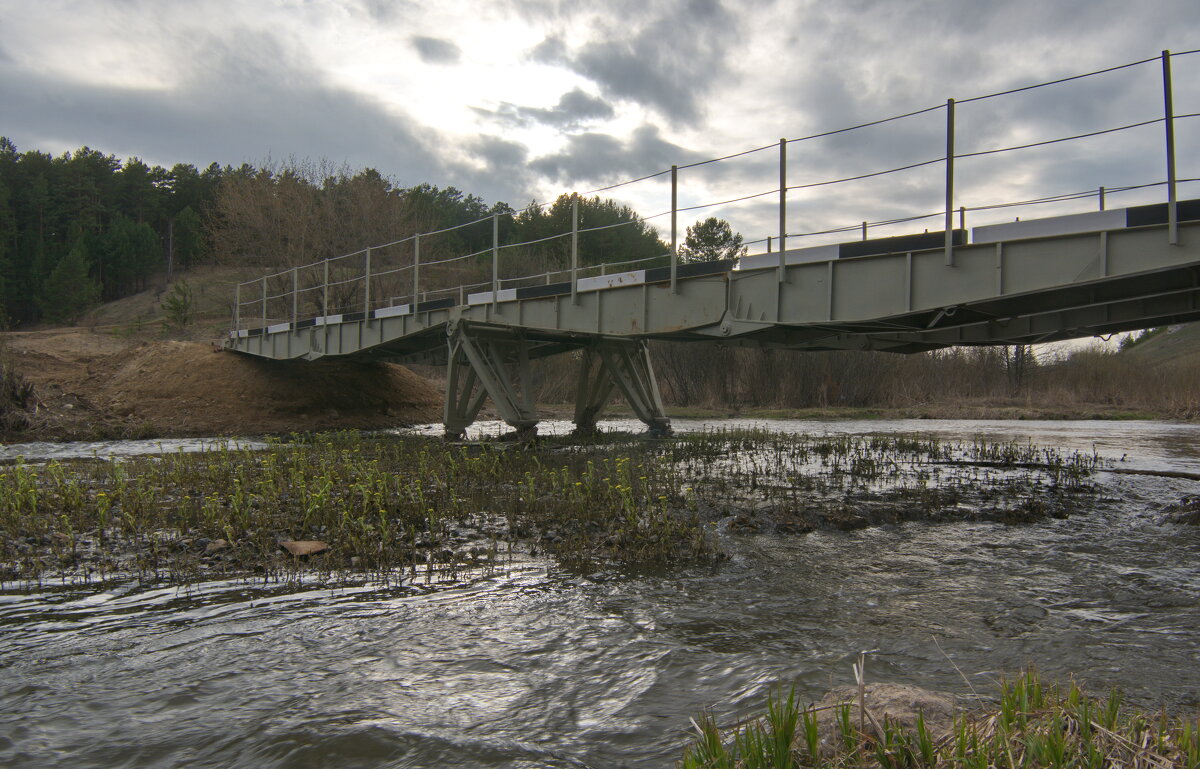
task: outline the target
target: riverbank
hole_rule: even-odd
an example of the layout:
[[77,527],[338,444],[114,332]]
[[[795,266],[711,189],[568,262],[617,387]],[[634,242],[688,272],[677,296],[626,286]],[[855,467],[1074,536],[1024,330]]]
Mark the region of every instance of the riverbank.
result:
[[214,343],[122,337],[84,328],[0,334],[0,356],[8,370],[32,386],[32,394],[5,414],[0,439],[5,442],[87,440],[270,434],[346,429],[381,429],[436,420],[441,414],[441,396],[430,383],[401,366],[341,359],[306,362],[273,362],[227,352]]
[[[437,370],[416,369],[432,377],[428,379],[405,367],[332,358],[316,362],[279,363],[223,352],[217,343],[164,338],[146,330],[126,334],[120,327],[48,329],[0,334],[0,364],[32,387],[32,393],[18,404],[0,402],[0,441],[9,442],[229,436],[348,429],[382,429],[441,420],[442,398]],[[903,407],[831,407],[794,409],[730,404],[717,408],[667,406],[671,418],[739,418],[774,420],[1003,419],[1008,420],[1179,420],[1180,409],[1134,409],[1114,403],[1089,403],[1074,398],[1052,404],[1017,398],[955,398]],[[545,419],[571,419],[574,404],[539,404],[538,413]],[[631,409],[618,399],[603,414],[609,418],[632,417]],[[488,403],[480,418],[496,418]]]

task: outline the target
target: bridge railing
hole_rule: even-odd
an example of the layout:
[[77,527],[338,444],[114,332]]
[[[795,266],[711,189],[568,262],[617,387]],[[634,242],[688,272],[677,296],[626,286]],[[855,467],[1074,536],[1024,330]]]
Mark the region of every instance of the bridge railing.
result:
[[[965,230],[970,218],[1031,206],[1059,212],[1082,205],[1104,211],[1112,198],[1161,189],[1168,206],[1168,240],[1177,243],[1179,187],[1199,179],[1177,173],[1175,125],[1200,113],[1175,110],[1171,60],[1200,53],[1200,49],[1153,57],[1086,73],[940,104],[873,121],[789,139],[722,156],[679,165],[638,178],[584,192],[582,196],[615,191],[641,182],[670,183],[670,208],[640,219],[590,227],[581,227],[578,192],[571,195],[570,229],[521,242],[501,241],[500,213],[307,264],[287,268],[237,286],[233,310],[233,333],[247,329],[370,316],[375,311],[415,312],[432,302],[464,304],[500,300],[504,291],[544,284],[568,284],[573,295],[582,279],[655,267],[669,267],[670,288],[675,291],[681,255],[678,221],[680,214],[726,213],[736,206],[751,206],[760,220],[769,206],[779,222],[775,232],[734,246],[755,247],[756,254],[778,254],[779,275],[782,280],[788,251],[853,233],[863,239],[896,233],[897,229],[935,222],[941,226],[946,265],[954,265],[954,229]],[[957,146],[963,107],[1040,89],[1157,64],[1161,66],[1162,110],[1159,114],[1128,123],[1015,144],[963,150]],[[1116,135],[1161,130],[1149,143],[1158,145],[1165,179],[967,206],[956,188],[970,164],[986,164],[1012,155],[1090,140],[1102,142]],[[898,122],[940,115],[944,118],[939,151],[896,166],[864,170],[823,179],[789,182],[788,149],[821,140],[838,142],[854,132],[892,130]],[[875,180],[924,175],[926,188],[934,172],[940,173],[940,204],[921,213],[887,217],[831,227],[790,229],[796,205],[829,198],[832,191]],[[680,205],[680,173],[702,174],[734,161],[755,163],[761,171],[774,164],[779,180],[773,187],[709,201]],[[634,260],[580,263],[580,242],[616,227],[632,227],[669,217],[670,242],[661,254]],[[466,254],[448,250],[444,236],[467,227],[484,228],[490,220],[492,234],[490,246]]]

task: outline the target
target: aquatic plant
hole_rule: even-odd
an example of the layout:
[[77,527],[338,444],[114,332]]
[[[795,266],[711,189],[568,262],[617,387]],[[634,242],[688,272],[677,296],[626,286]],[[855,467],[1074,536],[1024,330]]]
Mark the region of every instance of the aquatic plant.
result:
[[1200,719],[1134,711],[1123,706],[1120,693],[1115,688],[1105,700],[1087,696],[1074,681],[1066,685],[1044,683],[1036,671],[1026,671],[1000,684],[999,698],[993,706],[958,715],[947,735],[935,738],[927,728],[923,715],[918,715],[915,728],[909,731],[885,716],[880,723],[871,717],[871,729],[857,729],[850,716],[851,704],[836,706],[831,739],[823,740],[818,725],[818,707],[798,705],[792,692],[786,699],[772,692],[764,714],[722,731],[710,712],[692,721],[695,731],[678,765],[684,769],[807,767],[814,769],[841,769],[851,767],[880,767],[884,769],[957,767],[987,769],[992,767],[1062,769],[1116,767],[1135,769],[1200,768]]

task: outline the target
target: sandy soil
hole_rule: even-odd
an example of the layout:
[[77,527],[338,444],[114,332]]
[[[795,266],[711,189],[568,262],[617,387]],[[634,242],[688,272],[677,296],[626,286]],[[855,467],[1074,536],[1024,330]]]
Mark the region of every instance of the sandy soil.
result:
[[1,336],[14,368],[34,385],[38,403],[27,415],[28,428],[3,437],[11,440],[251,434],[338,429],[378,429],[440,419],[441,395],[432,384],[401,366],[333,359],[316,362],[275,363],[227,352],[210,343],[179,341],[139,341],[81,328],[7,333]]

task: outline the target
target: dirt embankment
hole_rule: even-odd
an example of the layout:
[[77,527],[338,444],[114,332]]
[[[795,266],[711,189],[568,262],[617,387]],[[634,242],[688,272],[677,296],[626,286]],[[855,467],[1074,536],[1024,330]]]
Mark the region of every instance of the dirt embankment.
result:
[[80,439],[280,433],[337,429],[376,429],[438,420],[442,396],[429,382],[399,365],[336,359],[314,362],[271,362],[224,351],[208,343],[177,341],[131,341],[80,328],[3,334],[11,366],[34,385],[35,403],[23,414],[26,428],[0,436],[7,440]]

